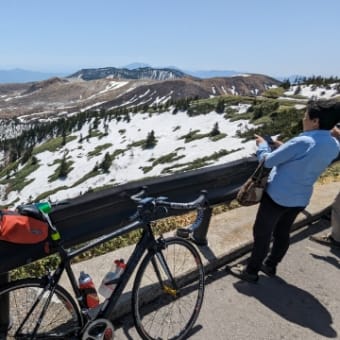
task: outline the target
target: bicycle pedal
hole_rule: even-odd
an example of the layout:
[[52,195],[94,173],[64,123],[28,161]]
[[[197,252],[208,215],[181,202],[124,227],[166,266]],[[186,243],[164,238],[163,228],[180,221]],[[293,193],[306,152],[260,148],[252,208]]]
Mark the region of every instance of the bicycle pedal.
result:
[[81,340],[110,340],[114,339],[114,328],[110,320],[102,318],[99,318],[88,323],[84,330]]

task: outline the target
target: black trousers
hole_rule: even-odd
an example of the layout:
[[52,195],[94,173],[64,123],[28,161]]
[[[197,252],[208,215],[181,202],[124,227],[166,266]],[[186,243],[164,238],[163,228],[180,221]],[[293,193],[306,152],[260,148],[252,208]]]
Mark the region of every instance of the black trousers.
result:
[[[273,201],[266,192],[263,196],[258,210],[253,228],[253,232],[254,242],[251,256],[247,266],[247,271],[250,273],[257,273],[260,269],[263,262],[265,259],[266,264],[275,267],[282,259],[288,250],[290,241],[290,230],[293,223],[299,212],[300,212],[306,207],[286,207],[279,205]],[[268,254],[270,243],[273,237],[273,244],[270,253]]]

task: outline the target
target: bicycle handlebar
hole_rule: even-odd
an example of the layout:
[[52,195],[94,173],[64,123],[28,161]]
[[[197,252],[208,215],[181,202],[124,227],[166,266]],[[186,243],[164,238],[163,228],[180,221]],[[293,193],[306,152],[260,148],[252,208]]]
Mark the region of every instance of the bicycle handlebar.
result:
[[151,202],[155,207],[163,207],[170,208],[176,210],[187,210],[196,209],[205,205],[208,204],[207,197],[207,191],[202,190],[199,196],[194,200],[186,203],[169,201],[167,197],[161,196],[157,197],[145,196],[147,193],[147,187],[143,187],[142,190],[135,194],[130,196],[130,199],[142,207],[150,204]]
[[176,202],[166,201],[166,198],[160,197],[155,199],[155,203],[157,207],[158,206],[168,207],[172,209],[179,210],[187,210],[196,209],[203,206],[203,205],[207,204],[206,192],[201,192],[201,193],[198,198],[192,201],[184,203],[180,202]]
[[142,187],[142,188],[139,192],[135,194],[130,196],[130,199],[136,203],[139,203],[144,197],[145,199],[145,196],[147,192],[147,187],[145,186],[146,187]]

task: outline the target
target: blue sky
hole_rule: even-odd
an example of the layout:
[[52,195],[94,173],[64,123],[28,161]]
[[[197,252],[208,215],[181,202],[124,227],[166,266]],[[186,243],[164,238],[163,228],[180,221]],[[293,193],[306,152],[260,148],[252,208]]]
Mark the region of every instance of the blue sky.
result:
[[259,73],[275,76],[288,76],[293,74],[333,76],[340,76],[340,45],[339,41],[340,23],[340,1],[336,0],[256,0],[170,0],[60,0],[56,1],[40,0],[0,0],[0,69],[21,68],[46,72],[73,72],[83,68],[91,68],[111,66],[120,67],[135,62],[143,62],[155,67],[174,66],[184,70],[230,70]]

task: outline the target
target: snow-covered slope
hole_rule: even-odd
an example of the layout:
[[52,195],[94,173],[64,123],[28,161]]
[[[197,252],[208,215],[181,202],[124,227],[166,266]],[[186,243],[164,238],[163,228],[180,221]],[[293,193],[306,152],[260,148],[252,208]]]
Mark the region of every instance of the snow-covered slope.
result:
[[[59,200],[78,196],[86,192],[91,188],[101,187],[105,185],[115,185],[142,178],[170,174],[174,171],[185,169],[190,162],[206,157],[222,151],[231,153],[203,162],[204,166],[219,164],[250,156],[255,150],[254,142],[243,143],[236,135],[237,130],[244,130],[251,126],[247,121],[243,120],[232,122],[224,118],[223,115],[212,112],[208,114],[189,117],[185,111],[174,114],[170,111],[156,114],[140,113],[131,116],[130,122],[113,120],[106,122],[108,135],[104,136],[86,138],[92,121],[85,124],[79,132],[73,133],[74,139],[55,152],[46,151],[36,154],[40,166],[37,170],[28,175],[27,179],[32,181],[19,192],[13,190],[6,196],[6,185],[0,185],[0,204],[6,204],[14,201],[19,197],[20,203],[33,199],[42,193],[57,189],[55,188],[68,187],[49,196],[53,200]],[[105,153],[113,154],[116,150],[120,150],[114,159],[108,173],[100,172],[95,176],[75,185],[82,177],[92,171],[94,167],[103,161]],[[49,177],[54,174],[59,164],[56,160],[61,160],[65,154],[67,161],[73,161],[72,168],[66,178],[49,181]],[[189,142],[185,142],[184,136],[196,130],[200,134],[209,134],[217,123],[221,139],[213,141],[209,136]],[[145,139],[153,129],[157,142],[153,148],[146,149],[132,144]],[[165,163],[157,162],[160,157],[173,153]],[[247,108],[241,105],[236,108],[242,112]],[[104,125],[98,126],[98,131],[104,131]],[[94,152],[101,147],[101,152]],[[86,137],[80,142],[81,136]]]
[[340,87],[339,83],[334,83],[326,87],[322,86],[308,85],[303,84],[299,85],[295,85],[291,86],[289,90],[284,93],[286,96],[299,95],[305,97],[308,99],[314,98],[315,99],[329,99],[338,96],[340,96],[339,91]]

